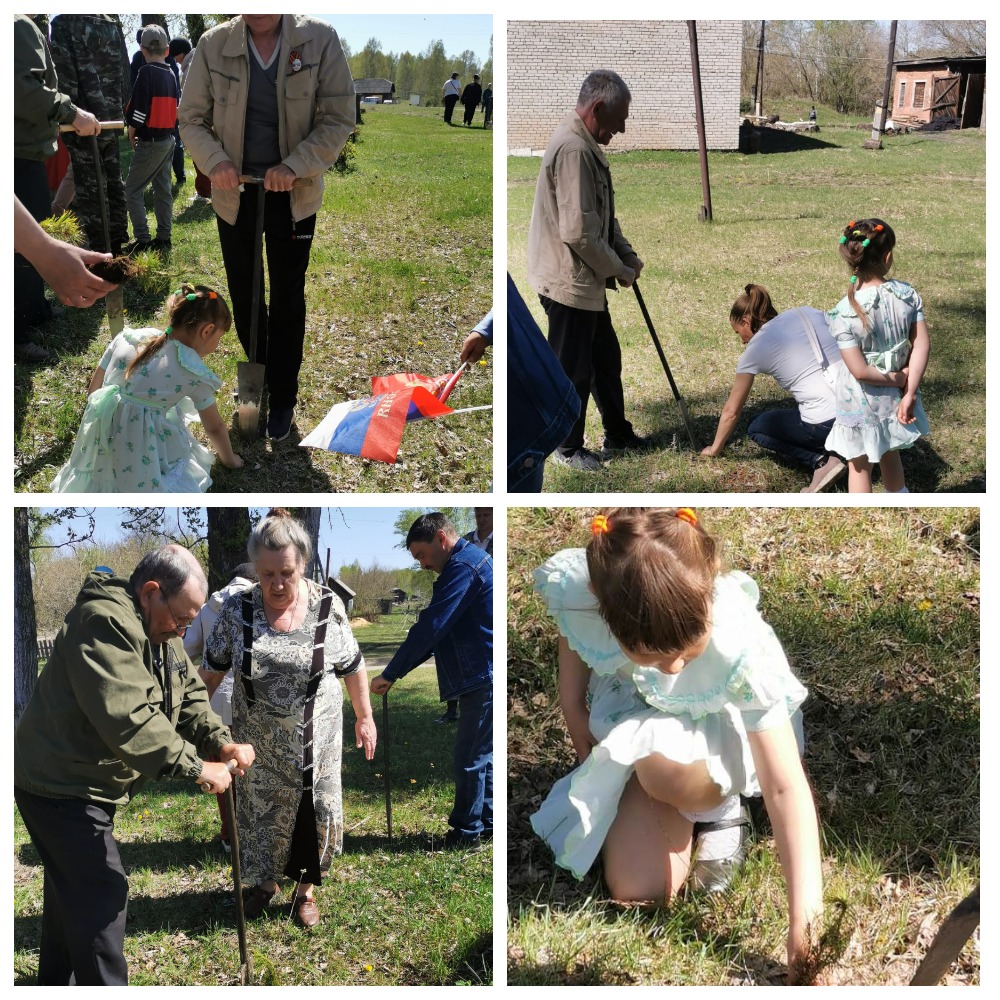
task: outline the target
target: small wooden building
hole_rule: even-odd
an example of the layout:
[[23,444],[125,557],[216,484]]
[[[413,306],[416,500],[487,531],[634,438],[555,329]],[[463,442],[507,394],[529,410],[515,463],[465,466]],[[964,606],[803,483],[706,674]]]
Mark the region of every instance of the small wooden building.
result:
[[953,119],[958,127],[986,127],[985,75],[986,56],[959,56],[903,60],[895,63],[892,114],[893,120],[929,124]]
[[383,103],[387,100],[392,100],[395,92],[394,84],[388,80],[380,78],[362,78],[354,81],[355,93],[360,101],[366,98],[377,98],[377,103]]
[[341,599],[348,614],[352,613],[356,592],[346,584],[343,580],[338,577],[330,577],[328,580],[328,588],[334,592]]

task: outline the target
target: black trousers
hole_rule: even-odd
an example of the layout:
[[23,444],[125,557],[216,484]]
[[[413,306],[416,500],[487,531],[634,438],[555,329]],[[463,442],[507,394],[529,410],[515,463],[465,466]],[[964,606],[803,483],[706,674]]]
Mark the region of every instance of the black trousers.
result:
[[[265,363],[271,412],[286,410],[296,405],[299,373],[302,364],[306,314],[305,281],[315,225],[315,215],[293,223],[289,192],[265,192],[257,185],[248,185],[242,194],[236,223],[232,225],[217,217],[219,233],[236,332],[249,360]],[[264,274],[261,275],[261,303],[255,358],[249,358],[250,342],[255,225],[257,197],[265,197],[264,243],[270,292],[268,302],[264,295]]]
[[472,124],[475,112],[477,110],[478,104],[472,103],[468,103],[464,105],[463,124],[468,125]]
[[37,985],[127,985],[128,971],[123,952],[126,920],[128,884],[113,834],[115,806],[75,799],[55,799],[38,796],[15,787],[15,799],[26,827],[44,867],[44,896]]
[[175,145],[172,157],[172,169],[176,180],[179,182],[185,177],[185,149],[182,143],[179,132],[179,128],[175,125],[174,130]]
[[628,441],[634,433],[631,423],[625,417],[624,391],[621,378],[622,368],[621,348],[611,321],[607,303],[601,312],[588,311],[564,305],[541,295],[540,300],[548,318],[548,342],[577,391],[581,403],[580,416],[558,449],[561,454],[570,454],[583,447],[588,399],[592,394],[600,412],[606,438],[618,442]]
[[452,120],[452,116],[455,105],[459,99],[459,95],[450,94],[444,97],[444,120],[450,124]]
[[[14,254],[14,333],[15,343],[24,343],[29,340],[28,331],[51,318],[51,307],[45,297],[43,280],[28,260],[19,254]],[[50,214],[51,202],[44,162],[14,157],[14,193],[36,221],[41,221]]]

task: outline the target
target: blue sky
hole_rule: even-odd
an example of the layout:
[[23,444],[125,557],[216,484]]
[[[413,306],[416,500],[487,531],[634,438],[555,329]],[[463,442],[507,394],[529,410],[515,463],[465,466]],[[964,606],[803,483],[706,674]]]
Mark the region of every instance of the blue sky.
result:
[[[406,568],[416,566],[408,552],[396,546],[398,539],[392,528],[401,508],[395,507],[363,508],[350,507],[325,508],[321,521],[320,542],[320,557],[325,563],[327,546],[331,549],[330,565],[332,571],[357,559],[364,568],[376,563],[387,568]],[[121,507],[96,508],[96,537],[98,541],[113,542],[123,535],[120,522],[123,516]],[[168,523],[176,524],[176,508],[167,508]],[[52,541],[61,541],[65,536],[65,532],[57,533]]]
[[343,40],[347,40],[352,54],[361,51],[371,37],[379,38],[384,52],[400,54],[408,50],[416,56],[425,51],[431,42],[440,39],[448,56],[455,56],[466,50],[473,50],[482,64],[489,57],[490,41],[493,30],[493,18],[487,15],[395,14],[319,14],[315,16],[331,23]]

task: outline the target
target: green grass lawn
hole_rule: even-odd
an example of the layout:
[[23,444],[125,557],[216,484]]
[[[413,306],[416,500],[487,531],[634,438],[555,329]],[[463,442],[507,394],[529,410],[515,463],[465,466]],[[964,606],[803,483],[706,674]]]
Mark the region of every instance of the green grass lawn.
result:
[[[287,908],[248,926],[248,939],[257,985],[439,985],[492,983],[492,846],[477,854],[441,850],[454,791],[450,754],[455,728],[432,724],[439,711],[434,670],[417,670],[394,688],[390,702],[393,843],[387,841],[382,747],[370,763],[354,747],[354,717],[348,703],[345,708],[344,806],[345,826],[344,851],[315,895],[324,919],[313,932],[303,932],[287,918]],[[125,949],[132,984],[139,985],[238,985],[239,956],[230,866],[218,843],[218,816],[214,797],[198,794],[187,782],[163,781],[150,786],[118,814],[115,827],[130,885],[129,918]],[[36,976],[42,899],[42,869],[20,819],[15,812],[14,907],[14,984],[32,984]],[[376,721],[383,741],[381,705],[375,704]],[[287,884],[281,898],[291,902]]]
[[364,626],[351,625],[362,652],[367,659],[375,658],[381,661],[390,658],[405,639],[409,629],[417,621],[417,611],[395,608],[389,615],[380,615],[376,621]]
[[[820,109],[821,132],[796,136],[778,132],[773,145],[784,150],[757,154],[709,153],[713,223],[698,222],[702,193],[696,152],[636,152],[611,155],[618,220],[645,264],[640,287],[682,395],[686,398],[700,447],[710,444],[742,350],[727,321],[731,304],[749,281],[766,285],[779,311],[805,304],[828,310],[847,293],[848,273],[836,249],[842,227],[852,218],[875,215],[887,219],[897,233],[894,275],[911,282],[922,295],[931,336],[932,356],[921,390],[932,433],[903,456],[910,491],[976,492],[985,490],[986,273],[985,258],[985,131],[971,130],[888,137],[879,153],[861,148],[870,131],[848,128],[846,119]],[[656,491],[796,491],[808,481],[803,470],[782,463],[745,438],[746,423],[761,411],[792,403],[771,377],[759,377],[725,457],[709,461],[692,452],[678,411],[631,290],[609,294],[611,314],[623,348],[627,412],[641,435],[653,434],[661,449],[651,455],[618,459],[601,474],[574,472],[550,463],[545,484],[552,492]],[[540,159],[508,158],[508,268],[544,332],[544,314],[526,279],[526,240]],[[593,402],[588,410],[588,447],[600,447],[603,432]],[[803,113],[791,107],[781,116],[789,120]]]
[[[793,669],[811,692],[803,708],[807,745],[805,761],[820,818],[827,913],[841,921],[826,973],[833,985],[906,984],[942,920],[979,880],[979,509],[858,509],[710,508],[700,512],[709,530],[724,542],[725,564],[748,571],[761,587],[761,609],[783,644]],[[591,510],[522,508],[509,510],[508,649],[508,982],[512,985],[561,984],[782,985],[787,917],[783,877],[769,829],[761,829],[736,880],[725,893],[685,899],[653,913],[614,908],[607,900],[598,865],[580,882],[553,864],[552,854],[530,829],[529,819],[554,782],[576,764],[558,704],[555,627],[531,586],[531,571],[560,547],[587,545]],[[979,983],[979,932],[948,974],[957,985]]]
[[[395,466],[296,446],[300,439],[317,425],[333,403],[370,396],[370,377],[405,371],[433,375],[455,370],[462,341],[492,305],[492,131],[445,127],[439,111],[402,105],[368,108],[350,174],[328,173],[306,280],[307,326],[297,417],[298,432],[279,444],[233,440],[246,463],[242,470],[227,470],[217,462],[213,470],[214,492],[250,492],[271,489],[308,492],[486,490],[491,479],[492,410],[409,424]],[[17,490],[44,491],[71,451],[84,406],[86,387],[110,337],[102,306],[83,311],[73,310],[46,325],[42,340],[58,359],[43,366],[15,366],[15,478]],[[147,287],[125,289],[126,323],[133,326],[166,325],[160,310],[167,294],[186,278],[227,291],[214,213],[206,202],[194,202],[193,171],[189,165],[190,181],[175,194],[172,254]],[[233,419],[237,361],[245,360],[234,331],[207,361],[225,383],[217,399],[224,419]],[[448,402],[455,408],[492,404],[492,351],[463,377]]]

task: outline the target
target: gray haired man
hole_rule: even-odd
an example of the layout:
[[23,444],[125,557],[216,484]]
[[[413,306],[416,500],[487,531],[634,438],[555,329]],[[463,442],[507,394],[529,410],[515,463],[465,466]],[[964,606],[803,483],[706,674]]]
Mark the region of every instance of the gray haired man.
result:
[[[600,146],[607,146],[616,134],[624,133],[632,95],[620,75],[608,70],[595,70],[584,80],[575,109],[559,123],[545,151],[536,188],[528,239],[528,282],[538,295],[548,318],[548,340],[581,399],[581,414],[554,456],[558,463],[583,471],[600,471],[603,459],[627,450],[649,450],[650,442],[638,436],[625,415],[621,349],[608,309],[606,290],[633,284],[644,265],[622,233],[615,215],[614,192],[608,162]],[[605,432],[600,457],[583,446],[587,404],[592,393],[600,412]]]
[[[15,801],[44,867],[44,896],[37,985],[127,985],[124,945],[128,884],[114,837],[114,811],[129,801],[146,780],[171,777],[197,782],[205,791],[223,792],[230,783],[229,761],[239,775],[255,761],[249,744],[237,744],[210,708],[205,687],[184,652],[181,639],[204,602],[208,586],[198,561],[183,547],[168,544],[144,557],[128,580],[100,568],[88,577],[65,621],[13,738]],[[206,761],[214,753],[221,763]]]

